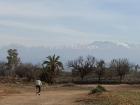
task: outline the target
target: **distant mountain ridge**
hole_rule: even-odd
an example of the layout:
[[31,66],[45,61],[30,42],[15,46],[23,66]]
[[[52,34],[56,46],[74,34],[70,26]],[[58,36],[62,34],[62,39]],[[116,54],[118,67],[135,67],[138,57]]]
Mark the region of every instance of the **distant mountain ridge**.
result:
[[109,61],[114,58],[127,58],[132,62],[140,64],[140,45],[138,44],[132,44],[120,42],[101,41],[96,41],[94,42],[89,44],[72,46],[63,47],[57,47],[53,48],[49,47],[28,47],[21,45],[17,45],[15,44],[3,47],[0,50],[0,60],[6,60],[7,52],[8,49],[13,48],[17,49],[19,53],[19,55],[24,63],[28,63],[30,62],[35,64],[40,63],[42,63],[48,55],[52,55],[55,54],[61,56],[61,60],[65,63],[69,60],[76,58],[81,55],[82,56],[92,55],[99,59],[104,59],[108,61]]

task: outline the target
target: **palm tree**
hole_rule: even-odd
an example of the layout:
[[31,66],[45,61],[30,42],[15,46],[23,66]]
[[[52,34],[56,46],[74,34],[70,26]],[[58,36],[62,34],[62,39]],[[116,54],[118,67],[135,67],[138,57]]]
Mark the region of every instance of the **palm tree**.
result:
[[44,61],[42,65],[43,65],[43,69],[45,73],[47,78],[47,82],[51,84],[53,84],[55,80],[56,77],[63,68],[63,65],[61,61],[59,59],[61,58],[58,56],[54,55],[52,56],[48,56],[46,61]]

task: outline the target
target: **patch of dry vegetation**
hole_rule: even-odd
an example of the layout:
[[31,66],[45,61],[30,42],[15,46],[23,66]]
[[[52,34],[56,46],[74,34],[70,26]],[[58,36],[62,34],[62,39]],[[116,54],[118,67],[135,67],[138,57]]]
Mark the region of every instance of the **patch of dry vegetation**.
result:
[[79,105],[140,105],[140,91],[139,89],[134,87],[135,88],[132,88],[133,86],[130,88],[131,87],[126,88],[128,87],[122,88],[122,87],[115,90],[111,90],[111,91],[100,94],[86,95],[82,98],[76,101],[79,103],[81,104]]
[[91,95],[94,94],[99,94],[107,91],[103,86],[99,85],[97,87],[91,90],[89,94]]

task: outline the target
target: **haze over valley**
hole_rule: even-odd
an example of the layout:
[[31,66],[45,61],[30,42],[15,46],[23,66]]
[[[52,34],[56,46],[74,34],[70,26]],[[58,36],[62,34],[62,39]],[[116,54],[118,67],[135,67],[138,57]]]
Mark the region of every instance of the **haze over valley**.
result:
[[42,63],[48,55],[52,55],[55,54],[60,56],[62,61],[64,62],[64,64],[68,62],[68,60],[71,60],[76,58],[79,56],[85,56],[90,55],[94,56],[99,59],[103,59],[108,61],[108,62],[114,58],[127,58],[133,63],[135,63],[140,64],[140,58],[139,54],[140,50],[140,45],[138,44],[133,44],[121,42],[102,41],[101,41],[95,41],[92,43],[80,45],[70,46],[49,47],[28,47],[21,45],[16,44],[12,44],[7,46],[1,47],[0,52],[0,59],[5,61],[6,60],[7,52],[8,49],[13,48],[17,49],[21,58],[22,62],[27,63],[31,63],[35,64]]

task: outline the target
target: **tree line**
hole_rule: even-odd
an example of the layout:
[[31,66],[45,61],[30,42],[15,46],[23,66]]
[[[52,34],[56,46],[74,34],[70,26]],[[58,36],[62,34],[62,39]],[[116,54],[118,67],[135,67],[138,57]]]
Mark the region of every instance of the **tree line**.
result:
[[[92,78],[96,78],[98,83],[102,83],[105,79],[105,75],[110,80],[114,80],[111,78],[116,78],[119,83],[122,83],[126,76],[127,75],[135,77],[137,76],[139,78],[140,74],[138,68],[139,70],[139,65],[131,64],[127,58],[124,58],[114,59],[109,62],[105,62],[105,61],[101,59],[101,60],[96,59],[94,56],[90,56],[84,57],[81,56],[76,59],[68,61],[64,67],[64,65],[61,61],[59,56],[54,55],[52,56],[48,56],[44,62],[42,64],[38,65],[34,65],[30,63],[25,64],[23,63],[22,63],[17,50],[15,49],[10,49],[6,52],[8,53],[7,60],[7,62],[0,62],[0,76],[9,78],[13,78],[24,79],[28,81],[32,81],[36,79],[40,79],[47,83],[51,84],[55,83],[58,79],[62,77],[61,73],[62,74],[67,75],[65,70],[63,69],[66,68],[71,70],[69,73],[72,80],[71,81],[72,83],[75,78],[80,78],[80,81],[86,81],[90,74],[91,76],[92,74]],[[65,79],[68,77],[66,75]]]
[[131,65],[128,60],[129,59],[123,58],[125,59],[113,59],[107,67],[107,65],[104,60],[96,60],[95,57],[91,56],[88,56],[88,57],[84,59],[83,57],[79,57],[78,59],[71,61],[68,62],[68,67],[72,68],[72,70],[73,74],[78,75],[82,78],[80,79],[83,80],[85,76],[87,76],[89,73],[94,72],[95,74],[96,76],[97,74],[98,79],[98,83],[102,82],[101,81],[102,76],[103,77],[107,70],[108,71],[109,71],[115,74],[120,77],[120,84],[122,81],[122,79],[124,79],[126,74],[129,73],[130,69],[131,69]]

